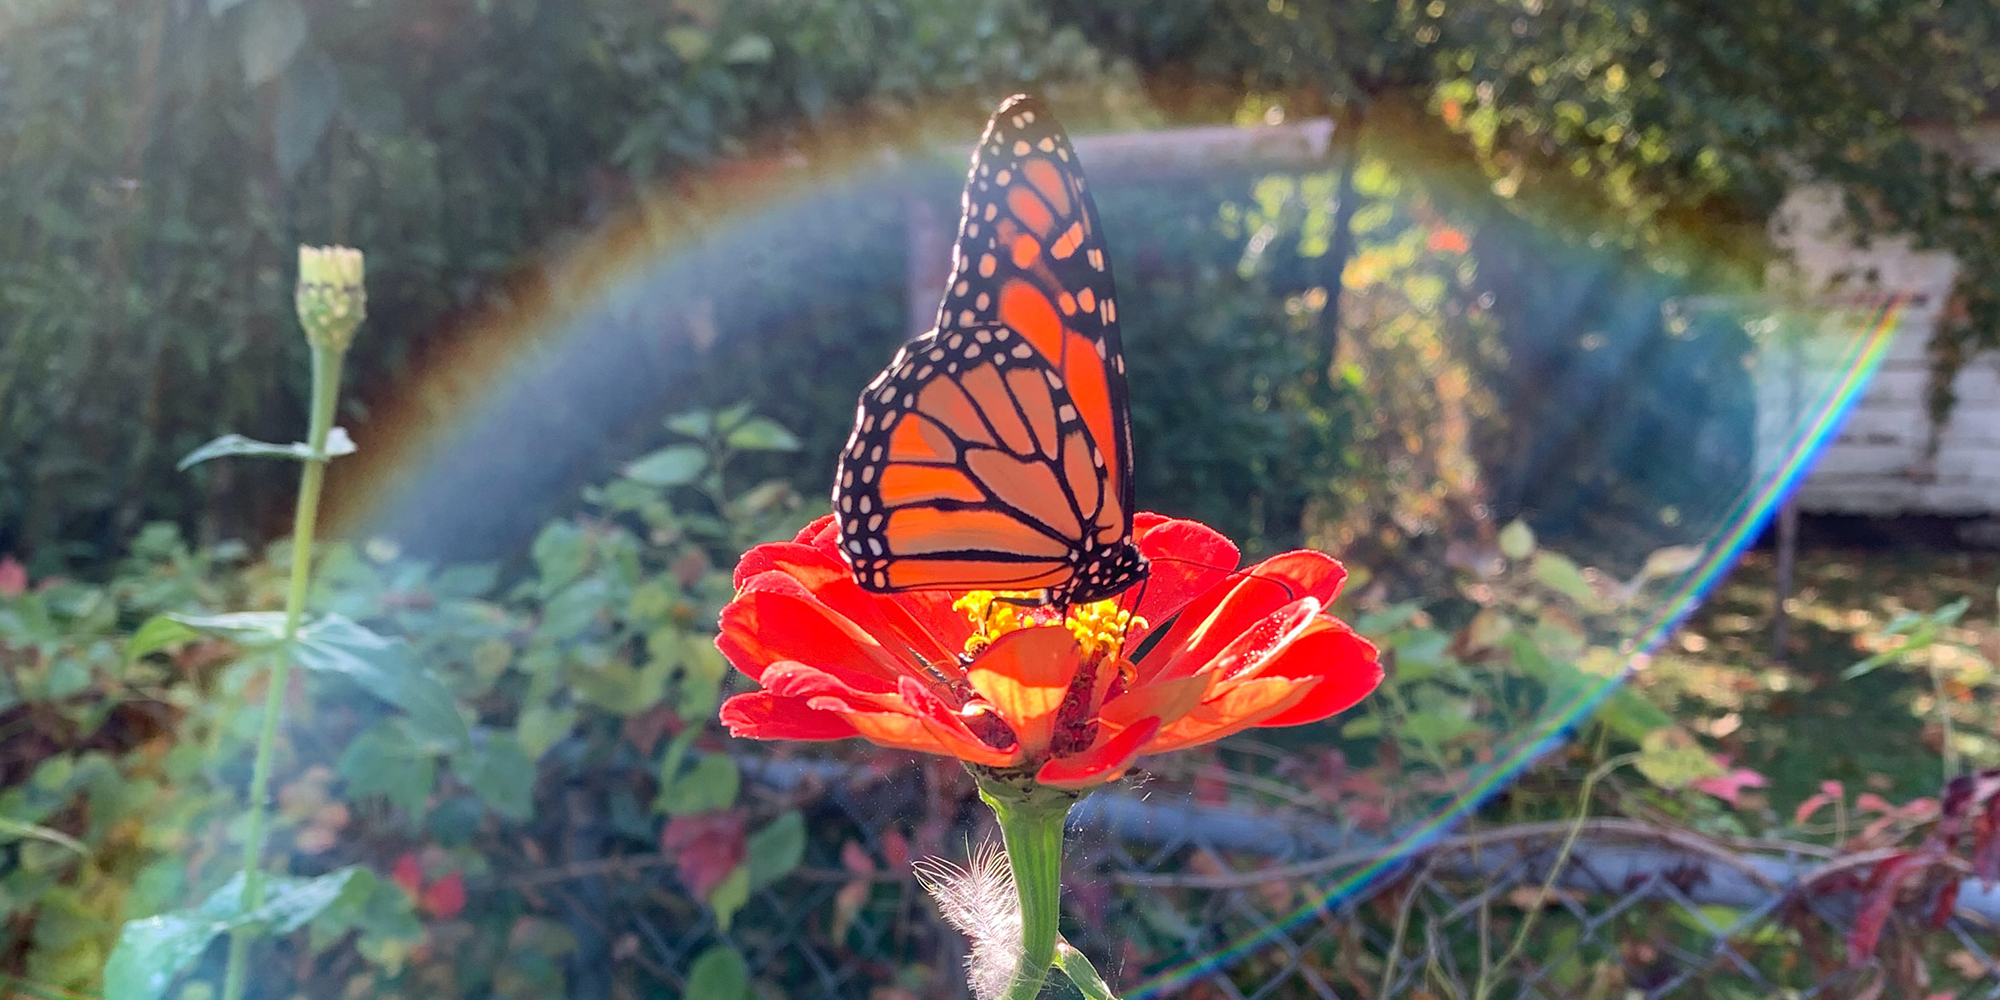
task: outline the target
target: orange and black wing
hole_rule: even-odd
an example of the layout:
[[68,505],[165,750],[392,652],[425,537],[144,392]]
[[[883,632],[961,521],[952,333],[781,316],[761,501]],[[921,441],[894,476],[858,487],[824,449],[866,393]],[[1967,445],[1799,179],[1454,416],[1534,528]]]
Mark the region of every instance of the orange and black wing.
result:
[[861,586],[880,591],[933,588],[1040,590],[1044,600],[1063,605],[1111,596],[1143,578],[1147,567],[1132,543],[1133,508],[1128,400],[1112,282],[1100,224],[1072,146],[1040,102],[1017,96],[1004,103],[989,124],[971,163],[951,277],[935,329],[907,344],[861,397],[855,430],[841,459],[834,494],[843,550]]

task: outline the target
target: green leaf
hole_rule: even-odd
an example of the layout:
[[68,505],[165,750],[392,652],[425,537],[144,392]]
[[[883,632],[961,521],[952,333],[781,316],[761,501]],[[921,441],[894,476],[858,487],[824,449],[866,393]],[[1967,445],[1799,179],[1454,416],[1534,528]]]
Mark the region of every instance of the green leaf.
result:
[[551,747],[573,729],[579,716],[578,710],[572,706],[557,708],[544,704],[533,704],[522,710],[517,720],[516,737],[529,761],[538,760]]
[[23,839],[39,840],[62,847],[83,858],[90,858],[90,850],[85,844],[62,832],[46,827],[0,816],[0,844]]
[[796,451],[802,447],[801,442],[789,431],[775,421],[762,417],[754,417],[729,431],[724,441],[730,447],[743,450]]
[[692,62],[698,59],[708,51],[710,44],[708,33],[698,28],[690,27],[679,27],[667,30],[663,37],[669,47],[684,62]]
[[716,945],[706,950],[694,960],[689,969],[685,997],[691,1000],[745,1000],[748,988],[748,973],[746,963],[740,954],[726,945]]
[[406,643],[379,635],[343,616],[329,615],[301,629],[294,644],[294,662],[307,670],[344,675],[373,695],[405,711],[418,734],[446,750],[466,746],[470,735],[450,691],[424,666],[413,659]]
[[239,41],[243,72],[246,84],[253,87],[274,78],[286,68],[305,41],[308,30],[307,16],[297,0],[257,0],[245,9],[241,23]]
[[[747,864],[740,864],[709,893],[708,902],[715,915],[718,927],[726,932],[735,915],[748,902],[750,891]],[[706,1000],[706,994],[689,992],[689,999],[700,997]]]
[[531,556],[540,575],[539,592],[545,597],[579,577],[588,566],[589,554],[587,538],[581,528],[567,521],[554,521],[547,525],[537,536],[531,547]]
[[746,843],[746,864],[749,890],[754,892],[775,882],[792,872],[802,863],[806,844],[806,833],[802,813],[791,809],[748,837]]
[[342,752],[336,769],[347,781],[346,794],[353,799],[379,793],[414,819],[421,819],[435,784],[436,750],[415,740],[393,720],[383,720],[355,737]]
[[281,639],[285,617],[284,612],[232,612],[209,615],[198,615],[171,613],[164,617],[197,631],[220,635],[247,646],[268,646]]
[[695,445],[677,444],[653,452],[631,463],[624,468],[623,473],[629,479],[655,487],[683,486],[695,482],[707,464],[707,457],[703,449]]
[[726,63],[735,64],[767,63],[775,55],[775,47],[767,37],[757,34],[750,34],[737,38],[724,53],[723,58]]
[[713,416],[706,411],[697,410],[669,417],[664,422],[666,427],[673,432],[686,436],[696,438],[706,437],[712,430],[714,426]]
[[1555,552],[1543,551],[1535,555],[1532,565],[1532,571],[1536,580],[1543,585],[1581,604],[1590,605],[1596,602],[1596,592],[1577,565],[1567,557]]
[[1341,722],[1339,731],[1342,738],[1353,739],[1372,738],[1379,735],[1383,728],[1383,719],[1378,715],[1370,715],[1350,717]]
[[536,771],[521,743],[512,736],[501,733],[490,733],[483,744],[455,755],[452,761],[453,771],[496,812],[509,819],[524,820],[532,814]]
[[168,647],[199,637],[200,632],[184,623],[165,615],[158,615],[145,622],[127,641],[125,653],[128,662],[135,660]]
[[1535,548],[1535,537],[1531,528],[1524,521],[1516,520],[1503,528],[1499,534],[1498,541],[1501,552],[1508,560],[1517,561],[1525,559],[1533,553]]
[[693,815],[727,808],[735,802],[740,786],[740,774],[736,765],[727,757],[717,753],[700,757],[687,772],[664,783],[659,796],[659,804],[670,816]]
[[1635,741],[1642,740],[1649,734],[1672,724],[1672,717],[1631,686],[1623,686],[1603,701],[1596,711],[1596,718],[1615,734]]
[[[258,457],[306,460],[314,457],[309,445],[305,443],[277,444],[254,440],[239,434],[232,433],[219,436],[191,452],[180,460],[176,468],[182,471],[209,460],[222,457]],[[329,432],[326,444],[326,457],[331,458],[354,454],[358,449],[344,428],[336,427]]]
[[1642,749],[1635,761],[1636,768],[1652,783],[1666,790],[1679,790],[1702,778],[1722,776],[1725,772],[1708,751],[1697,745],[1686,734],[1674,729],[1664,729],[1649,734],[1641,741]]
[[332,120],[340,99],[339,76],[330,59],[316,50],[292,60],[283,74],[273,114],[273,153],[280,177],[289,181],[310,160]]
[[1644,580],[1650,580],[1677,577],[1699,564],[1704,551],[1698,546],[1671,546],[1656,550],[1647,556],[1639,575]]
[[350,867],[313,878],[267,875],[265,905],[247,913],[242,910],[243,875],[239,873],[197,907],[126,922],[104,969],[104,1000],[158,1000],[178,975],[199,959],[215,936],[241,926],[263,923],[275,934],[288,934],[341,900],[361,869]]

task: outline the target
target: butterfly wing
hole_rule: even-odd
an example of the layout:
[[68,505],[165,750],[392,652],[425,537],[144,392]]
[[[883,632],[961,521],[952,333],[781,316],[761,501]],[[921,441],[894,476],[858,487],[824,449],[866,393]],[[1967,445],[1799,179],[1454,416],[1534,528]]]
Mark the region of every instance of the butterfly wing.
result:
[[861,586],[880,591],[936,588],[1038,590],[1053,604],[1102,599],[1142,579],[1147,567],[1131,541],[1133,511],[1128,403],[1109,268],[1097,215],[1068,138],[1037,100],[1015,96],[997,111],[973,157],[950,281],[936,328],[908,344],[862,395],[854,433],[841,459],[834,494],[843,550]]
[[1123,519],[1096,525],[1103,542],[1130,536],[1133,505],[1128,397],[1113,281],[1101,225],[1078,158],[1063,129],[1039,100],[1020,94],[1005,101],[989,122],[972,161],[962,202],[963,214],[954,252],[954,270],[937,320],[938,331],[998,323],[1016,330],[1052,361],[1105,455],[1119,503],[1113,512]]
[[835,502],[841,525],[840,544],[861,585],[879,591],[938,588],[1064,591],[1087,569],[1095,523],[1120,517],[1101,449],[1052,365],[1024,336],[1001,324],[929,334],[905,346],[863,395],[855,433],[842,457]]

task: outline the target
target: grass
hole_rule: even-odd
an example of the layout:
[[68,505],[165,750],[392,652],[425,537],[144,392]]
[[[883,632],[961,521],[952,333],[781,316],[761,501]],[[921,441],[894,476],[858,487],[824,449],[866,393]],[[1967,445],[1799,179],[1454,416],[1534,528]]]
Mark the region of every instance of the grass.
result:
[[[2000,553],[1953,551],[1934,542],[1855,537],[1854,531],[1823,528],[1799,551],[1788,642],[1782,658],[1773,649],[1775,558],[1770,549],[1753,550],[1640,677],[1645,689],[1738,766],[1760,771],[1772,781],[1763,794],[1783,816],[1827,780],[1842,781],[1850,794],[1871,790],[1893,801],[1937,793],[1943,779],[1942,740],[1931,669],[1941,675],[1956,748],[1965,767],[2000,767],[2000,683],[1992,666],[2000,661],[2000,624],[1996,624],[1995,586],[2000,584]],[[1844,680],[1842,672],[1873,653],[1894,645],[1881,634],[1899,614],[1932,611],[1964,596],[1972,605],[1938,646],[1860,677]]]

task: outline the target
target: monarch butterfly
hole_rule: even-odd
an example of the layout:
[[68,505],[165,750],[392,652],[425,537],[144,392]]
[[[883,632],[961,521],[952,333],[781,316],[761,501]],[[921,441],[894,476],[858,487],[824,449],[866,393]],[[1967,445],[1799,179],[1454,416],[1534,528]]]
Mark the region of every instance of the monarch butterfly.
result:
[[1060,125],[1039,101],[1019,94],[1004,101],[985,128],[967,176],[950,280],[934,328],[906,343],[861,395],[853,431],[839,461],[833,495],[840,549],[860,587],[879,593],[932,588],[1035,591],[1033,602],[1063,607],[1110,598],[1145,578],[1149,565],[1132,540],[1134,511],[1128,398],[1112,279],[1098,216],[1073,148]]

